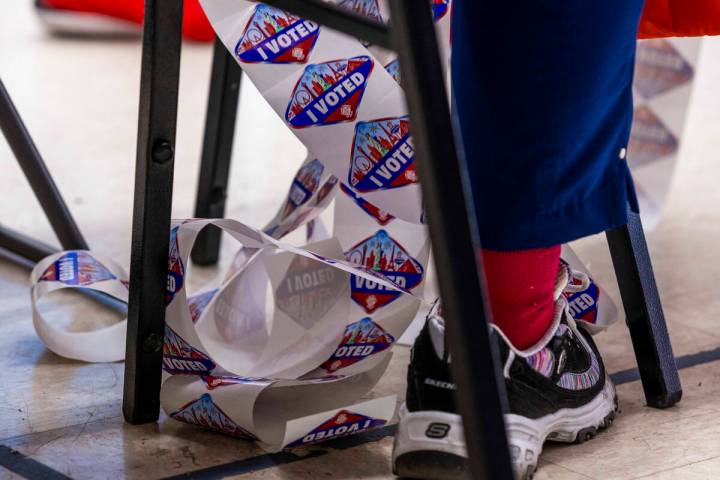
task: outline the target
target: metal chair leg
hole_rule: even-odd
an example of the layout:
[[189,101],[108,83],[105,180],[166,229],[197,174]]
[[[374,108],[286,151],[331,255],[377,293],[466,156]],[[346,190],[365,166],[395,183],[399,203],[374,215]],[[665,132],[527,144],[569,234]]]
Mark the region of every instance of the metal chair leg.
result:
[[399,55],[416,150],[416,159],[420,177],[443,303],[443,314],[447,322],[452,359],[452,375],[458,386],[456,398],[463,418],[472,478],[513,479],[503,414],[507,409],[504,378],[501,372],[496,344],[491,341],[482,267],[476,253],[479,246],[479,235],[472,211],[472,201],[463,178],[464,163],[458,156],[442,70],[429,2],[421,1],[391,0],[392,33]]
[[[203,147],[195,210],[195,218],[224,218],[226,196],[234,136],[239,95],[241,85],[242,71],[220,40],[216,39],[214,50]],[[200,232],[192,252],[192,260],[198,265],[214,265],[218,262],[221,237],[221,230],[213,225]]]
[[[0,81],[0,127],[23,172],[32,188],[63,248],[68,249],[88,249],[88,246],[70,212],[50,174],[21,117],[15,107],[2,81]],[[4,246],[0,241],[0,246]]]
[[177,115],[183,0],[146,0],[145,8],[138,141],[136,169],[130,278],[129,307],[123,407],[124,418],[130,423],[135,424],[157,421],[159,414],[165,303],[164,299],[167,274],[175,140]]
[[648,405],[657,408],[668,408],[679,402],[682,396],[682,389],[662,307],[639,214],[630,210],[628,225],[608,231],[606,235],[617,278],[646,399]]

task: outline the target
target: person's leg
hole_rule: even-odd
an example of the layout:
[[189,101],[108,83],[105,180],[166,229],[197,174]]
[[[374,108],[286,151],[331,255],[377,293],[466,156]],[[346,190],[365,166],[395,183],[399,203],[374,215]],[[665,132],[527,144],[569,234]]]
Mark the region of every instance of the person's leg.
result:
[[[36,6],[42,18],[46,19],[50,26],[55,28],[62,33],[73,33],[72,24],[58,17],[68,18],[68,14],[74,14],[79,23],[82,19],[81,14],[93,14],[104,17],[116,19],[138,26],[142,24],[144,13],[144,0],[36,0]],[[183,33],[186,38],[198,41],[211,41],[214,37],[214,33],[197,0],[184,0]],[[88,30],[79,30],[86,34]]]
[[529,349],[541,340],[552,323],[555,307],[554,290],[560,259],[560,246],[509,252],[488,250],[483,250],[482,255],[488,291],[491,300],[492,320],[505,334],[513,345],[520,350]]
[[[506,422],[515,471],[520,479],[532,476],[545,438],[569,442],[586,440],[612,421],[616,408],[614,391],[592,337],[572,319],[562,292],[574,290],[567,267],[558,261],[559,245],[627,222],[627,205],[634,195],[625,156],[632,116],[632,83],[636,36],[643,0],[611,0],[604,2],[529,0],[502,2],[487,0],[455,0],[453,22],[453,91],[479,227],[494,326],[494,337],[499,347],[510,407]],[[444,323],[439,315],[432,315],[414,346],[408,374],[407,400],[401,412],[393,459],[397,474],[412,477],[419,457],[451,468],[431,478],[461,478],[465,451],[453,397],[455,387],[449,372],[450,353],[444,346]],[[442,437],[430,427],[438,422],[448,426]]]

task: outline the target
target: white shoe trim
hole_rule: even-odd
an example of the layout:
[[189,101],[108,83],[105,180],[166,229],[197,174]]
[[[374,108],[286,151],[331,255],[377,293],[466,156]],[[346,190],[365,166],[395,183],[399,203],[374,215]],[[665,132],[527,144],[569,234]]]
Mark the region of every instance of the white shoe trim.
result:
[[506,425],[513,464],[517,477],[522,479],[535,471],[545,440],[551,440],[561,442],[573,442],[577,440],[578,433],[585,429],[594,428],[598,429],[604,425],[604,421],[615,409],[615,387],[607,376],[605,385],[602,391],[590,402],[580,407],[572,409],[561,409],[556,412],[537,419],[531,419],[511,413],[505,416]]
[[[513,414],[504,415],[513,465],[517,479],[525,480],[534,473],[545,441],[574,442],[581,431],[591,428],[599,429],[615,409],[615,387],[607,376],[604,388],[594,399],[585,405],[572,409],[564,409],[537,419],[533,419]],[[394,465],[397,458],[406,453],[418,451],[434,451],[447,453],[467,458],[467,454],[461,417],[455,414],[437,411],[428,411],[408,412],[405,403],[400,408],[398,429],[395,436],[392,460]],[[447,436],[439,439],[427,437],[427,432],[432,424],[443,424],[449,427]]]

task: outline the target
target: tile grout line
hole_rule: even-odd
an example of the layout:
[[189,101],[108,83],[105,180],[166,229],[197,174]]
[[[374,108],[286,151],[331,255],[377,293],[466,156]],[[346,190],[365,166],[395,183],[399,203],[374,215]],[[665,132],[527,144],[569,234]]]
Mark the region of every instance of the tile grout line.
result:
[[25,455],[18,451],[4,445],[0,445],[0,466],[27,479],[32,480],[69,480],[69,477],[34,459]]

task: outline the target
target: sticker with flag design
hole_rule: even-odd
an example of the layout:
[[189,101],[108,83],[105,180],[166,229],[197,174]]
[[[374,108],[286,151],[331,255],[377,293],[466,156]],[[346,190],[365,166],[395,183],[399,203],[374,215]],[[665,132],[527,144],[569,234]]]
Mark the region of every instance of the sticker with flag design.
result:
[[[581,320],[593,324],[597,324],[598,310],[598,303],[600,296],[600,290],[594,282],[590,281],[588,288],[580,292],[573,293],[565,292],[563,294],[567,300],[569,309],[572,315],[575,320]],[[580,284],[579,280],[573,279],[573,284]]]
[[436,22],[442,19],[447,13],[449,9],[450,0],[431,0],[432,11],[433,13],[433,17]]
[[197,375],[208,374],[217,366],[206,354],[194,348],[190,345],[172,329],[166,325],[165,330],[165,337],[163,347],[163,369],[167,372],[172,374]]
[[242,63],[273,63],[277,64],[296,63],[305,63],[317,41],[320,29],[317,23],[297,17],[279,9],[263,4],[259,4],[255,8],[252,16],[235,48],[235,54]]
[[344,122],[353,121],[356,117],[359,106],[366,88],[367,82],[374,66],[374,62],[370,56],[363,55],[345,59],[310,65],[306,68],[294,89],[286,113],[286,119],[290,126],[297,129],[321,125],[329,125]]
[[40,278],[39,281],[53,281],[75,286],[86,286],[103,281],[116,279],[116,276],[111,273],[107,268],[85,251],[72,251],[65,254],[50,264]]
[[395,338],[386,332],[370,318],[366,317],[347,326],[342,342],[335,351],[330,359],[323,363],[322,368],[331,373],[356,363],[370,356],[389,349],[395,341]]
[[635,109],[633,122],[629,144],[629,154],[628,158],[632,167],[650,163],[659,159],[676,153],[679,147],[679,142],[677,138],[652,110],[646,106],[641,106]]
[[[407,253],[404,248],[383,230],[379,230],[376,234],[360,242],[345,253],[346,260],[380,274],[395,284],[409,291],[421,283],[424,271],[422,265]],[[354,301],[359,305],[369,314],[399,298],[403,293],[381,284],[356,275],[351,275],[351,295]]]
[[653,39],[649,40],[643,40],[638,43],[636,59],[636,69],[633,87],[644,97],[648,99],[690,82],[694,74],[692,67],[670,42],[664,39]]
[[174,227],[171,231],[169,244],[168,267],[168,273],[165,300],[168,305],[174,298],[177,293],[182,289],[184,282],[184,266],[180,255],[177,235],[179,227]]
[[385,420],[372,418],[367,416],[343,410],[304,436],[288,444],[287,447],[290,448],[314,444],[334,438],[340,437],[383,426],[386,422]]
[[395,118],[387,118],[358,123],[355,130],[355,136],[351,151],[351,163],[348,179],[349,184],[357,191],[362,193],[397,188],[419,182],[415,167],[415,153],[408,116]]
[[185,423],[197,425],[210,429],[234,436],[247,439],[255,439],[253,435],[238,425],[215,404],[211,395],[206,393],[199,398],[190,402],[176,411],[169,414],[172,418]]

